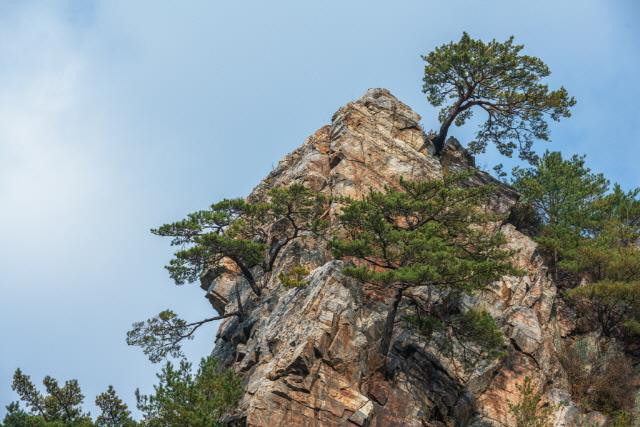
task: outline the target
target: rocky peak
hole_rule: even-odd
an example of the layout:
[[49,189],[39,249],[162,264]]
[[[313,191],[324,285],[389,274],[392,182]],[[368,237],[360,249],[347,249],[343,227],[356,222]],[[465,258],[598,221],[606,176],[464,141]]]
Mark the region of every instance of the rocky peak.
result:
[[[584,414],[570,400],[565,376],[558,362],[556,345],[570,330],[558,315],[555,285],[550,281],[533,241],[507,224],[502,227],[511,247],[519,249],[516,264],[528,273],[522,277],[505,277],[480,295],[469,299],[468,304],[485,308],[495,317],[508,341],[508,355],[501,360],[476,366],[470,373],[461,368],[460,362],[443,357],[410,332],[398,326],[390,356],[393,374],[381,374],[375,360],[386,309],[386,298],[341,275],[342,262],[333,260],[324,244],[308,236],[285,247],[270,277],[262,277],[267,289],[261,301],[255,300],[244,281],[230,274],[212,281],[203,276],[202,285],[215,308],[222,312],[234,312],[234,299],[229,296],[238,286],[249,314],[241,322],[231,317],[221,324],[213,353],[244,376],[248,387],[231,424],[254,426],[512,426],[509,403],[517,398],[516,386],[529,376],[551,402],[567,401],[556,413],[556,426],[570,426],[587,419],[598,421],[597,416]],[[249,198],[259,198],[270,188],[298,182],[326,195],[359,197],[372,189],[397,186],[400,179],[435,179],[452,168],[475,168],[473,159],[456,140],[450,140],[440,159],[433,154],[433,146],[420,125],[420,116],[385,89],[370,89],[359,99],[349,103],[334,113],[331,123],[319,129],[289,155],[254,189]],[[308,286],[288,290],[278,281],[278,273],[298,263],[311,267]],[[495,206],[506,212],[518,198],[516,192],[498,184]],[[474,170],[476,180],[496,182],[487,174]]]

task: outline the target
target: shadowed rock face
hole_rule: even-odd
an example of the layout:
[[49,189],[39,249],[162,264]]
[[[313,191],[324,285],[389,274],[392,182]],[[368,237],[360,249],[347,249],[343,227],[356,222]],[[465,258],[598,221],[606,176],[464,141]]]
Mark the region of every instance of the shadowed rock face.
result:
[[[204,277],[201,284],[217,311],[235,311],[230,293],[238,286],[242,292],[245,308],[249,313],[241,323],[231,317],[221,324],[213,353],[244,376],[248,387],[231,424],[255,426],[511,426],[508,404],[518,398],[516,386],[529,376],[551,402],[567,401],[556,413],[556,426],[572,426],[587,418],[601,426],[597,414],[584,415],[568,398],[566,377],[556,357],[557,347],[572,328],[556,298],[556,287],[549,279],[533,241],[505,223],[502,227],[510,246],[519,250],[515,263],[528,273],[523,278],[505,277],[466,302],[487,309],[496,319],[508,341],[508,354],[503,359],[479,364],[466,371],[459,360],[444,357],[400,324],[395,329],[395,341],[384,369],[377,351],[389,297],[341,275],[341,262],[333,260],[324,243],[307,236],[285,247],[271,276],[259,278],[267,289],[259,302],[240,278],[230,274],[211,282]],[[370,89],[363,97],[335,112],[331,124],[321,128],[282,161],[254,190],[249,198],[260,198],[269,188],[300,182],[325,195],[360,197],[368,191],[397,186],[400,179],[434,179],[454,168],[473,168],[473,159],[455,142],[451,142],[440,159],[433,156],[433,147],[419,125],[420,116],[384,89]],[[300,262],[312,268],[307,287],[287,289],[278,282],[278,273]],[[518,197],[514,191],[503,186],[496,191],[494,208],[507,213]],[[473,180],[480,182],[492,181],[491,177],[479,170]],[[339,205],[330,208],[330,218],[335,218]]]

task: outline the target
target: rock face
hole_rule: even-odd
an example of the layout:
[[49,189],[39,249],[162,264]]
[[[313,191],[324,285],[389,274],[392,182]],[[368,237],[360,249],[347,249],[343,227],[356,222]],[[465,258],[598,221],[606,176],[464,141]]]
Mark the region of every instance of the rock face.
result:
[[[555,408],[555,426],[603,425],[599,414],[585,414],[570,400],[566,378],[556,356],[563,337],[571,331],[570,321],[563,317],[556,290],[531,240],[506,223],[502,227],[510,246],[519,250],[515,263],[528,273],[522,277],[505,277],[466,302],[486,309],[495,317],[509,343],[506,357],[465,370],[457,359],[445,358],[399,324],[386,368],[383,375],[377,350],[386,311],[387,297],[341,275],[341,262],[333,260],[323,243],[307,237],[293,242],[283,250],[272,275],[260,278],[266,287],[263,299],[256,301],[243,281],[231,274],[211,282],[204,277],[201,284],[217,311],[233,312],[235,299],[229,295],[239,286],[248,315],[241,322],[231,317],[221,324],[213,353],[245,377],[248,389],[230,423],[235,425],[266,426],[513,426],[508,404],[518,399],[517,387],[528,376]],[[452,140],[440,158],[433,156],[433,146],[419,124],[420,117],[386,90],[374,88],[336,112],[330,125],[324,126],[280,162],[277,168],[257,186],[248,198],[256,198],[272,187],[299,182],[327,195],[360,197],[368,191],[397,186],[400,178],[415,179],[438,178],[449,169],[473,167],[473,158]],[[288,290],[278,282],[278,273],[299,262],[311,267],[307,286]],[[503,186],[495,195],[495,208],[506,213],[518,197],[512,190]],[[486,182],[492,178],[478,170],[475,179]],[[331,206],[332,219],[340,207]]]

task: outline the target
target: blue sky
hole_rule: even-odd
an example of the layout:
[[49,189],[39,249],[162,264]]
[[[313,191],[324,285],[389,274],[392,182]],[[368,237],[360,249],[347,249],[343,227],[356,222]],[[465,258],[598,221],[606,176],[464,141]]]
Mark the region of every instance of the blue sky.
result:
[[[473,37],[504,39],[513,33],[529,54],[542,57],[552,69],[551,85],[563,85],[579,100],[572,118],[552,127],[551,149],[586,154],[591,167],[628,187],[640,186],[640,85],[637,78],[640,65],[640,5],[636,0],[492,1],[284,1],[190,2],[61,0],[56,2],[0,1],[0,358],[0,406],[16,398],[9,386],[12,372],[18,366],[39,382],[44,375],[80,379],[90,410],[93,397],[111,383],[131,405],[135,387],[149,392],[159,366],[150,364],[138,349],[127,347],[123,338],[130,324],[170,306],[191,320],[212,314],[198,286],[174,287],[162,267],[172,254],[167,241],[150,235],[148,229],[226,197],[245,195],[287,153],[328,120],[337,108],[372,87],[386,87],[421,114],[425,128],[435,127],[435,115],[421,93],[421,54],[468,31]],[[196,360],[211,350],[216,328],[209,327],[187,346],[188,356]],[[477,160],[489,167],[501,160],[491,151]],[[473,134],[472,127],[452,131],[463,142]]]

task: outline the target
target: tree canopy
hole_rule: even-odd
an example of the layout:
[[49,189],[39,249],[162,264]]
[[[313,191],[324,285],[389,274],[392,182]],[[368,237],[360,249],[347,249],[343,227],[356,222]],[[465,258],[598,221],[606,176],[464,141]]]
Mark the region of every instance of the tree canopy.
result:
[[522,197],[518,203],[531,206],[542,226],[536,238],[546,252],[550,254],[553,267],[557,269],[560,262],[567,259],[570,252],[575,250],[588,232],[597,226],[597,216],[594,203],[603,198],[607,191],[609,183],[602,174],[593,173],[585,164],[584,156],[573,156],[565,161],[560,153],[547,151],[533,166],[526,168],[515,167],[513,171],[512,184]]
[[371,192],[362,200],[345,199],[339,219],[343,232],[332,241],[333,255],[352,262],[343,271],[347,275],[384,289],[393,289],[393,294],[380,344],[380,351],[384,356],[389,351],[397,310],[408,288],[425,287],[433,298],[426,301],[414,301],[417,310],[416,319],[428,317],[429,324],[444,323],[448,326],[463,325],[467,321],[485,321],[483,316],[464,318],[454,316],[461,309],[454,305],[461,295],[482,289],[503,275],[517,273],[510,263],[511,252],[503,248],[504,238],[493,222],[498,219],[483,207],[492,188],[488,186],[463,186],[466,174],[453,174],[442,179],[420,182],[400,181],[400,189],[388,188],[383,192]]
[[[226,273],[243,278],[257,297],[262,295],[261,277],[272,270],[283,248],[293,241],[307,234],[319,235],[326,226],[325,216],[327,204],[323,196],[300,184],[293,184],[286,187],[278,187],[271,189],[263,200],[226,199],[211,205],[210,209],[190,213],[186,219],[164,225],[151,231],[156,235],[171,237],[171,245],[181,247],[166,267],[171,277],[178,285],[199,280],[209,283]],[[180,357],[182,341],[192,338],[196,330],[206,323],[234,316],[243,319],[243,304],[238,283],[234,289],[237,311],[188,323],[171,310],[164,310],[157,315],[144,321],[135,322],[127,334],[127,344],[141,347],[152,362],[158,362],[167,356]]]
[[154,387],[154,393],[145,396],[136,390],[137,407],[143,414],[142,426],[154,427],[184,426],[197,427],[211,427],[222,426],[222,419],[237,403],[243,392],[243,386],[239,377],[230,369],[220,369],[216,359],[211,357],[202,359],[196,371],[192,373],[192,364],[184,360],[180,361],[177,367],[168,362],[157,376],[159,381]]
[[13,402],[7,408],[7,413],[0,427],[163,427],[184,426],[203,427],[220,426],[222,420],[236,405],[243,392],[243,385],[240,378],[233,370],[221,368],[215,358],[210,357],[202,359],[194,373],[191,363],[181,360],[177,367],[168,362],[157,376],[159,381],[154,387],[154,392],[146,396],[136,390],[137,407],[144,417],[140,422],[134,420],[127,406],[119,397],[112,386],[96,397],[95,403],[101,413],[94,420],[82,410],[84,398],[77,380],[68,380],[61,388],[56,380],[48,376],[43,381],[47,393],[43,395],[27,376],[19,368],[15,371],[12,387],[28,410],[21,409],[19,402]]
[[94,424],[89,413],[85,413],[82,408],[84,397],[77,380],[68,380],[61,387],[57,380],[49,376],[44,377],[43,383],[46,393],[42,394],[28,376],[18,368],[13,375],[12,388],[18,395],[21,401],[25,404],[27,411],[23,410],[18,402],[14,402],[7,406],[7,413],[0,427],[100,427],[104,426],[115,427],[130,427],[136,425],[131,417],[127,407],[117,396],[113,387],[109,386],[108,390],[96,398],[96,404],[101,411]]
[[[250,202],[243,199],[228,199],[212,204],[210,209],[191,213],[183,220],[164,225],[151,231],[156,235],[172,237],[171,245],[182,247],[166,267],[176,284],[195,281],[207,272],[207,280],[212,280],[224,273],[239,271],[258,297],[261,293],[261,287],[256,281],[253,269],[258,268],[264,271],[270,271],[281,250],[291,241],[309,232],[315,232],[323,226],[321,218],[324,213],[325,205],[323,197],[300,184],[293,184],[289,187],[275,188],[268,192],[267,200],[256,202]],[[281,225],[276,228],[271,227],[275,224]],[[229,269],[229,263],[236,269]]]
[[483,152],[489,143],[493,143],[500,153],[510,157],[516,149],[522,159],[531,161],[536,158],[532,148],[535,139],[549,140],[549,130],[547,118],[557,121],[570,115],[570,109],[576,102],[563,87],[553,91],[541,81],[550,75],[549,67],[539,58],[521,54],[524,45],[514,44],[514,36],[501,43],[494,39],[487,43],[472,38],[465,31],[459,41],[442,45],[421,58],[425,61],[423,90],[432,106],[441,107],[439,116],[440,126],[434,141],[436,152],[442,151],[451,125],[463,126],[477,110],[484,112],[487,118],[480,126],[474,141],[470,143],[468,148],[475,153]]
[[547,152],[534,166],[527,168],[514,168],[512,185],[523,195],[519,203],[531,206],[541,226],[534,237],[554,268],[556,280],[568,289],[566,295],[578,314],[578,321],[581,326],[596,331],[604,338],[621,337],[640,334],[640,219],[640,189],[625,191],[616,183],[610,191],[608,181],[600,174],[593,173],[585,164],[585,156],[574,156],[566,160],[557,152]]

